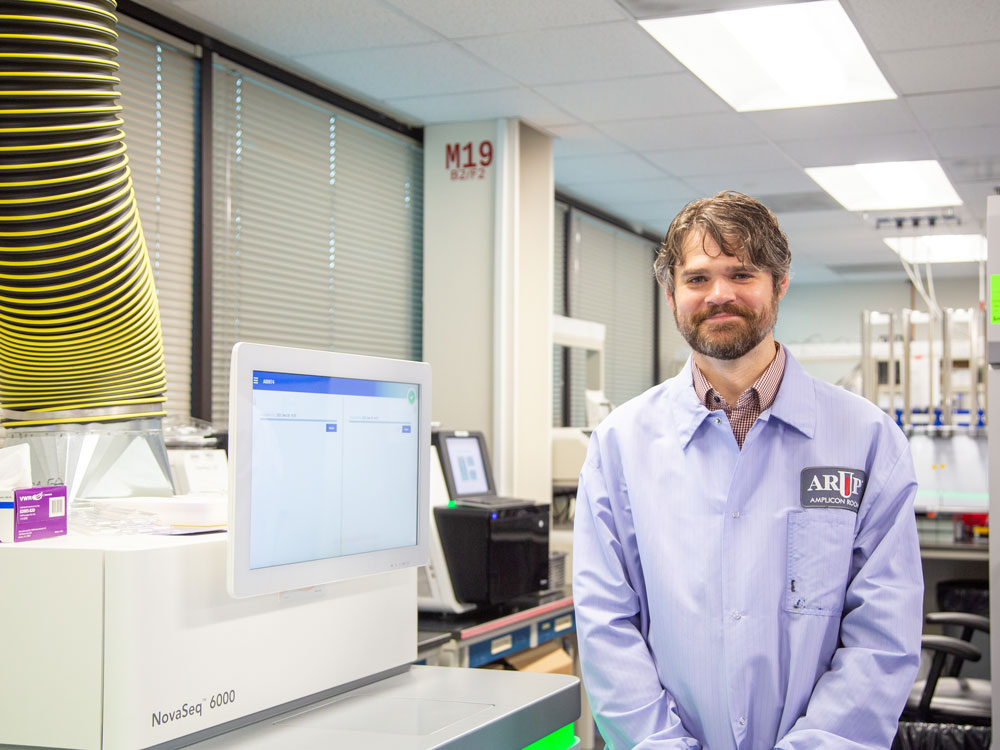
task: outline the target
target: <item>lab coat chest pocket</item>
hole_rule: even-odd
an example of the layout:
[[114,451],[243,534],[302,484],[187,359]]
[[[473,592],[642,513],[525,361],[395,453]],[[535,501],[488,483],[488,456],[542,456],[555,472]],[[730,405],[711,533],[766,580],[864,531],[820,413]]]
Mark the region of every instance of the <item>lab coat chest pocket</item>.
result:
[[793,511],[788,515],[787,538],[787,566],[785,587],[785,610],[790,613],[835,616],[842,613],[853,551],[855,514],[842,509],[811,509]]

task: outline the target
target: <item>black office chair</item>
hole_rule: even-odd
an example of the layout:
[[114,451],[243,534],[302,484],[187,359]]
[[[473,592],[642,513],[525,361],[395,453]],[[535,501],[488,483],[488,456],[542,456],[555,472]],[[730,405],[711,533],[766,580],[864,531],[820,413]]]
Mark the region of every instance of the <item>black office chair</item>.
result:
[[936,588],[936,597],[938,610],[952,612],[964,612],[989,617],[989,583],[987,579],[946,579],[938,582]]
[[900,722],[897,733],[891,746],[891,750],[991,750],[991,727],[919,722]]
[[938,635],[923,635],[921,641],[922,648],[933,653],[930,669],[925,680],[918,680],[911,691],[902,719],[909,721],[955,723],[988,726],[991,720],[991,685],[989,680],[959,677],[961,668],[964,661],[978,661],[981,657],[980,650],[968,641],[976,629],[989,633],[989,620],[978,615],[956,612],[929,613],[925,618],[928,624],[945,625],[957,625],[963,628],[963,638]]
[[[990,634],[990,622],[988,617],[973,613],[952,611],[944,611],[925,614],[925,623],[935,625],[962,627],[960,639],[970,643],[976,630]],[[958,677],[962,666],[962,659],[953,658],[950,665],[946,668],[944,674],[948,677]]]

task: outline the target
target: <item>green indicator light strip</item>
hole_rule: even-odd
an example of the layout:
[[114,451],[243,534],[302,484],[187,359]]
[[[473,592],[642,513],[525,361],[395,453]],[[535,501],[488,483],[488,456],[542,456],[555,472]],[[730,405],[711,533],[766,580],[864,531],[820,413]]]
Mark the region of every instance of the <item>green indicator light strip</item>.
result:
[[576,744],[576,738],[574,734],[573,724],[569,724],[550,734],[527,746],[524,750],[567,750]]
[[990,324],[996,324],[1000,323],[1000,275],[995,274],[991,274],[990,279]]

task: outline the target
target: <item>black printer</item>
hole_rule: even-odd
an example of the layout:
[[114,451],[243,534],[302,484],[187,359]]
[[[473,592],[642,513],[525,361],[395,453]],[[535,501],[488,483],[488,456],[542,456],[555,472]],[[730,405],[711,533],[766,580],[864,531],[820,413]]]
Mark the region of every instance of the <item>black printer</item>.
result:
[[497,496],[483,433],[471,431],[437,431],[432,434],[432,442],[436,446],[451,501],[447,506],[434,507],[434,517],[456,597],[463,602],[487,606],[501,604],[514,598],[548,588],[550,505]]

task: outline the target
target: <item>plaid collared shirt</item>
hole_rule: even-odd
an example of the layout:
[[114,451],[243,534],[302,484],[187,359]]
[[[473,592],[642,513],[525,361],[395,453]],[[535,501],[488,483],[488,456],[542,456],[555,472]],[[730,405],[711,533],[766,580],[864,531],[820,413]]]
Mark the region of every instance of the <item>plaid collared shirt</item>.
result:
[[722,409],[728,418],[738,444],[741,449],[747,434],[761,413],[772,405],[776,397],[784,372],[786,358],[783,347],[776,343],[776,354],[769,366],[752,385],[740,395],[735,406],[730,406],[722,395],[715,390],[696,364],[692,367],[694,387],[700,401],[709,410]]

